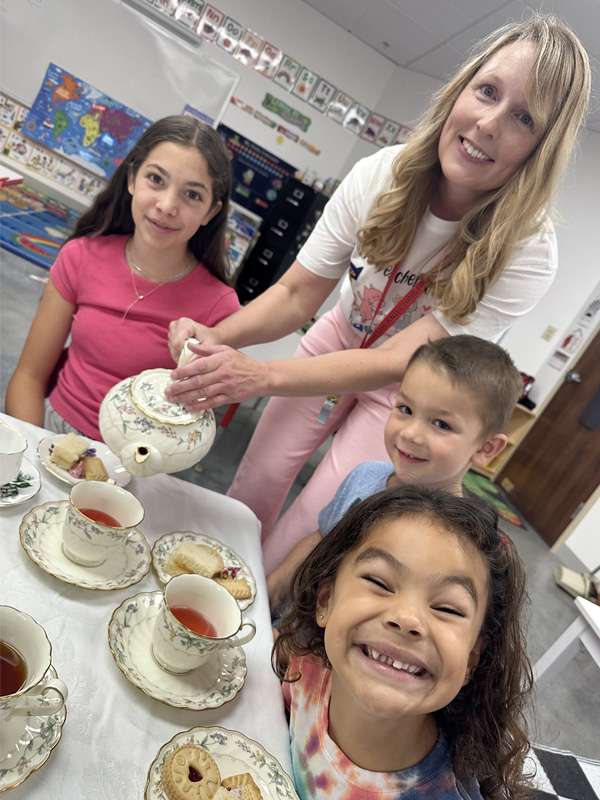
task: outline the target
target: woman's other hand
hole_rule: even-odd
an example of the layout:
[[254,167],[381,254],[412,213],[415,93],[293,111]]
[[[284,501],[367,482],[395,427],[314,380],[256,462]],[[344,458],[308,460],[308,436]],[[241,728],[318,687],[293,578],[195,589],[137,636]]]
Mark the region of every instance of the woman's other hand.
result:
[[169,328],[169,337],[168,342],[171,355],[176,364],[178,363],[181,351],[186,340],[192,337],[203,343],[219,344],[220,340],[215,329],[202,325],[187,317],[183,317],[170,323]]

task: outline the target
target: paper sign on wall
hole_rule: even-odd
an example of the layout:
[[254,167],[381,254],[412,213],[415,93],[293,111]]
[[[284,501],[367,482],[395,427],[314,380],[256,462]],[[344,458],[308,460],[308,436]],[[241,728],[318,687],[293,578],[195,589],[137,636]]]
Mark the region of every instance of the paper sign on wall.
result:
[[375,142],[379,147],[384,147],[392,144],[400,129],[400,124],[388,119],[383,126]]
[[372,113],[360,136],[361,139],[373,143],[381,131],[385,122],[385,117],[382,116],[376,113]]
[[221,27],[225,19],[225,14],[221,12],[212,6],[207,4],[204,9],[198,25],[197,31],[200,36],[210,42],[214,42]]
[[327,109],[336,92],[336,87],[323,79],[321,79],[314,90],[309,99],[309,104],[314,107],[322,113],[324,113]]
[[271,79],[275,74],[282,59],[283,54],[280,49],[267,42],[265,42],[254,69],[264,75],[266,78]]
[[355,103],[353,107],[348,112],[343,122],[343,127],[347,130],[356,135],[360,134],[371,114],[371,111],[367,108],[359,103]]
[[341,124],[355,101],[352,98],[340,90],[338,90],[328,108],[326,114],[329,117],[339,124]]
[[318,75],[304,67],[301,71],[300,75],[292,91],[293,94],[305,101],[307,101],[314,87],[318,80]]
[[254,67],[257,62],[260,52],[265,41],[252,31],[246,29],[233,56],[246,66],[250,67]]
[[232,55],[236,50],[243,34],[246,29],[230,17],[227,17],[223,23],[217,35],[216,45]]

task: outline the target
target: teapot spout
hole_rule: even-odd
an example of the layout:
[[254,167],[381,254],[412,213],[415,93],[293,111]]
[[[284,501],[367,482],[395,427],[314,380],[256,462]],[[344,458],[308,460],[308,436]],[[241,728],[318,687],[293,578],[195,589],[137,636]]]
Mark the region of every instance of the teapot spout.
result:
[[132,443],[125,446],[122,450],[120,454],[121,461],[126,470],[131,474],[137,477],[146,477],[163,472],[163,458],[156,448],[146,443]]

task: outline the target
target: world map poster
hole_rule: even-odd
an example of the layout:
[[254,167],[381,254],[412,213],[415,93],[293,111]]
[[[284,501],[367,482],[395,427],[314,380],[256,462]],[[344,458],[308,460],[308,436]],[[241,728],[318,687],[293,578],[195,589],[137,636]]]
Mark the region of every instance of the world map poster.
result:
[[115,100],[56,64],[50,63],[40,90],[23,125],[22,131],[25,135],[50,148],[105,178],[110,177],[152,121]]

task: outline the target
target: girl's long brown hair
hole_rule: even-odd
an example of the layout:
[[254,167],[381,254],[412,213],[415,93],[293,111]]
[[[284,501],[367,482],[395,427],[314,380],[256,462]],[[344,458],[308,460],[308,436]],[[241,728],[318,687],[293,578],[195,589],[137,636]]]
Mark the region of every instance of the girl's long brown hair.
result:
[[521,41],[532,42],[537,50],[536,65],[529,78],[527,95],[534,117],[544,132],[534,152],[505,185],[488,193],[462,218],[459,228],[446,247],[448,270],[430,289],[448,318],[458,323],[465,323],[489,288],[504,270],[517,243],[540,229],[551,208],[551,202],[574,145],[589,100],[591,76],[587,54],[576,35],[554,16],[534,14],[528,21],[505,26],[481,41],[473,55],[436,95],[429,109],[393,163],[392,188],[380,196],[366,223],[357,235],[360,253],[378,269],[390,268],[408,252],[425,207],[434,193],[441,175],[438,146],[442,129],[458,97],[473,79],[478,69],[503,47]]
[[133,234],[135,228],[131,211],[131,196],[128,190],[129,177],[135,178],[140,167],[155,147],[165,142],[169,142],[196,149],[205,159],[212,183],[213,206],[220,201],[223,207],[207,225],[199,227],[188,243],[188,248],[196,259],[225,284],[229,285],[229,267],[226,251],[226,229],[231,189],[231,163],[226,146],[216,131],[196,118],[186,115],[175,115],[159,119],[146,130],[112,176],[107,186],[96,198],[91,208],[80,217],[71,238],[88,237],[115,234]]
[[295,680],[299,676],[288,676],[287,671],[292,656],[313,656],[329,669],[323,630],[316,622],[319,587],[334,581],[342,561],[368,538],[372,529],[380,523],[405,516],[424,518],[473,545],[483,558],[488,570],[488,604],[480,636],[485,647],[469,682],[450,704],[436,713],[437,722],[453,750],[453,768],[458,780],[466,781],[474,776],[479,782],[482,794],[488,800],[520,800],[532,794],[530,779],[524,772],[524,761],[530,749],[525,714],[533,684],[532,669],[526,651],[522,616],[527,599],[525,569],[513,543],[498,531],[498,515],[488,503],[475,497],[457,497],[437,489],[412,485],[380,492],[353,506],[296,570],[290,589],[290,599],[283,616],[273,651],[274,670],[282,680]]

